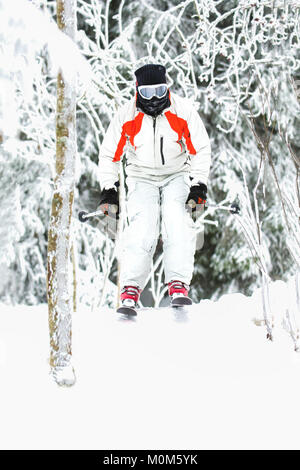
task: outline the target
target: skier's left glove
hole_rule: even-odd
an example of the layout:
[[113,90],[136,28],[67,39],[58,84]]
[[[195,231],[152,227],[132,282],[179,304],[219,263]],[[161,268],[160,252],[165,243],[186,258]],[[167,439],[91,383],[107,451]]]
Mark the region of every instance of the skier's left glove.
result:
[[[117,189],[113,187],[108,189],[103,189],[100,195],[99,208],[105,215],[110,215],[108,216],[119,218],[119,198]],[[119,184],[115,184],[116,187]]]
[[192,211],[195,211],[198,204],[205,204],[207,199],[207,187],[204,183],[201,183],[191,186],[189,195],[188,196],[186,203],[187,204],[192,208]]

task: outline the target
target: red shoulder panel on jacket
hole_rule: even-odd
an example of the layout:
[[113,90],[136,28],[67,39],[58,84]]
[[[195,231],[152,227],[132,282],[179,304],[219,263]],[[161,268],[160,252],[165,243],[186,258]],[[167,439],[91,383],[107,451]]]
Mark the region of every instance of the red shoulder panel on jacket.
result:
[[187,121],[179,117],[175,114],[169,111],[165,111],[165,115],[169,123],[171,128],[178,134],[178,142],[179,144],[183,136],[184,140],[185,138],[186,145],[188,150],[190,154],[195,155],[196,151],[192,143],[190,133],[188,126]]
[[134,139],[136,135],[140,132],[144,115],[144,113],[140,112],[139,112],[135,119],[130,121],[125,122],[123,126],[122,127],[122,131],[121,135],[113,160],[113,162],[120,161],[122,155],[124,150],[124,147],[126,143],[127,137],[129,137],[130,142],[134,147]]

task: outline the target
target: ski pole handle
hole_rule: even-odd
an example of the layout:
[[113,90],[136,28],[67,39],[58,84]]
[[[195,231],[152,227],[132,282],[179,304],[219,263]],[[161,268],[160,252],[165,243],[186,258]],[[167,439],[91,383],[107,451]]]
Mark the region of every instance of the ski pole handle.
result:
[[[194,210],[196,208],[197,204],[193,199],[190,199],[187,203],[188,207],[192,210]],[[199,205],[201,205],[201,207],[205,206],[206,202],[203,202]]]
[[192,199],[190,199],[187,204],[190,209],[192,210],[196,208],[196,202]]
[[118,210],[118,206],[114,204],[113,205],[109,205],[109,212],[113,214],[116,214]]

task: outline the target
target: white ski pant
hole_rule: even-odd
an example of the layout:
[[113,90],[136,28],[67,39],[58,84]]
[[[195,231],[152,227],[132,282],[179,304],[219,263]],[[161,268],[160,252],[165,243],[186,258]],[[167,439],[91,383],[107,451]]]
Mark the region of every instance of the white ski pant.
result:
[[149,278],[152,259],[161,229],[163,244],[163,260],[165,279],[166,284],[172,280],[179,280],[189,285],[193,272],[196,243],[196,232],[192,218],[186,209],[185,205],[189,192],[189,185],[187,179],[187,174],[181,174],[158,183],[135,178],[127,178],[128,193],[127,198],[127,211],[129,224],[122,234],[121,243],[122,256],[121,261],[120,282],[121,286],[130,285],[138,286],[143,289]]

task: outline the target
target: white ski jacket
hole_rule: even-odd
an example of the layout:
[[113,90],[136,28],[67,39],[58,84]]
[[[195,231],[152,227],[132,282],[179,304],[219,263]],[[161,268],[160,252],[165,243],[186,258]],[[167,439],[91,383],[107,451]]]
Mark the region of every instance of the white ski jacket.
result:
[[160,181],[169,176],[181,173],[187,173],[192,179],[190,184],[202,183],[207,184],[211,160],[211,148],[209,138],[201,118],[189,100],[170,92],[171,106],[163,111],[161,115],[154,118],[144,113],[137,107],[135,98],[126,103],[115,115],[108,128],[101,147],[99,159],[99,176],[101,189],[110,189],[118,179],[120,161],[125,152],[127,157],[125,169],[127,176],[149,179],[153,181]]

